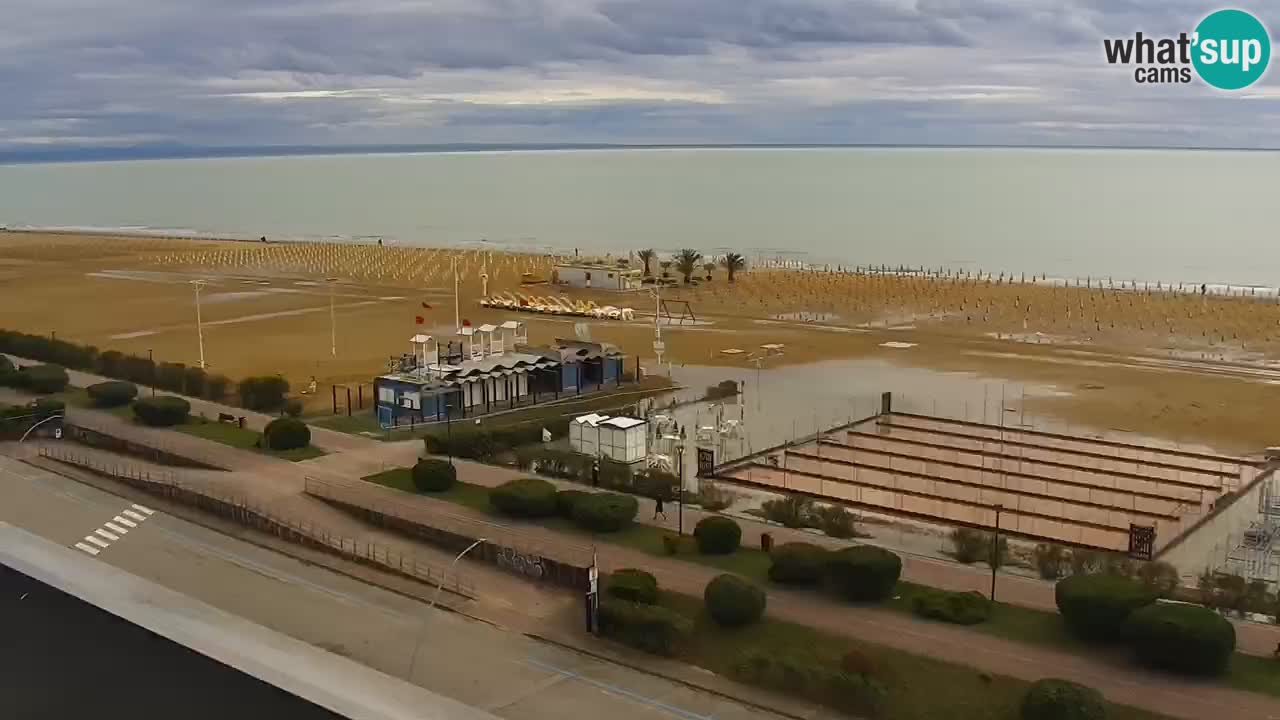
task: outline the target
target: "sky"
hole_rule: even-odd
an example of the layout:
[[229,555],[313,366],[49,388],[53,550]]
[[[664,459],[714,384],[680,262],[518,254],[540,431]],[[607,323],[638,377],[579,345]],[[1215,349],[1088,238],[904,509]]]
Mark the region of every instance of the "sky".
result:
[[[1245,90],[1227,94],[1202,85],[1138,85],[1129,69],[1105,64],[1103,38],[1189,32],[1203,16],[1220,6],[1186,0],[5,0],[0,44],[0,150],[163,145],[228,146],[478,143],[799,144],[1087,145],[1280,148],[1280,69]],[[1280,4],[1239,5],[1280,31]]]

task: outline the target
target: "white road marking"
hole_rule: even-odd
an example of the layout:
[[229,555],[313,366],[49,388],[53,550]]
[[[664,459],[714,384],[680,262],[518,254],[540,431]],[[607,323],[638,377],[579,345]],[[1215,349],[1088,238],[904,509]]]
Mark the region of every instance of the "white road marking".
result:
[[131,520],[122,517],[118,515],[113,518],[114,522],[120,523],[129,527],[130,528],[137,528],[137,523]]
[[125,509],[122,514],[131,518],[138,521],[144,521],[146,518],[146,516],[131,510]]
[[150,515],[154,514],[155,511],[139,504],[133,504],[132,508],[149,516]]
[[93,535],[89,535],[84,538],[85,540],[90,542],[102,548],[105,548],[109,546],[109,543]]
[[120,535],[127,534],[128,530],[117,525],[111,522],[106,522],[103,526]]
[[111,541],[115,541],[119,539],[118,536],[100,528],[95,530],[95,533]]
[[100,551],[100,550],[92,546],[81,543],[76,543],[75,547],[91,555],[96,556]]

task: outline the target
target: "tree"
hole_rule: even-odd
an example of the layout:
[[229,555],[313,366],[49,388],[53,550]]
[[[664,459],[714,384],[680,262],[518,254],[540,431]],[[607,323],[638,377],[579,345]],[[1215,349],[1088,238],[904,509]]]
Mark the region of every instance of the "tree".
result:
[[716,264],[712,262],[708,262],[703,264],[703,268],[706,274],[706,280],[712,280],[712,274],[716,267]]
[[669,277],[669,271],[673,264],[672,260],[664,260],[659,262],[659,265],[662,270],[662,277]]
[[693,273],[697,270],[702,254],[693,249],[686,248],[680,250],[675,259],[675,267],[682,274],[686,285],[691,282]]
[[744,269],[746,264],[746,259],[741,254],[730,252],[721,259],[721,263],[726,270],[729,283],[733,283],[736,272]]
[[651,276],[651,264],[656,256],[655,250],[649,248],[638,250],[637,255],[643,264],[643,276]]

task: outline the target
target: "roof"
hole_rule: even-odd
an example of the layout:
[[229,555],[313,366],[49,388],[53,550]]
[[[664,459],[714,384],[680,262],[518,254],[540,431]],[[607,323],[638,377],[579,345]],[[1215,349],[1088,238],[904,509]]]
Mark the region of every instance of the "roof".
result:
[[627,417],[614,417],[602,422],[601,424],[616,427],[620,429],[627,429],[642,425],[644,425],[646,421],[640,419]]
[[573,418],[573,422],[580,424],[588,424],[594,427],[602,423],[607,420],[609,416],[593,413],[581,416]]

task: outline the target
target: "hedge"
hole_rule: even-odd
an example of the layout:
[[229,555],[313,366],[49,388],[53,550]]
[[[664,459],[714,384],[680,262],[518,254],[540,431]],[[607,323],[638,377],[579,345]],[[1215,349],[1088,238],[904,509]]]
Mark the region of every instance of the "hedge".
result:
[[64,368],[56,365],[36,365],[24,368],[20,371],[18,381],[21,387],[25,388],[35,393],[46,394],[59,392],[66,388],[69,381],[68,374]]
[[310,444],[311,436],[310,430],[304,422],[292,417],[281,417],[270,421],[263,430],[263,441],[267,448],[278,451],[305,448]]
[[1137,610],[1129,617],[1128,634],[1140,662],[1154,668],[1198,675],[1218,675],[1226,670],[1236,645],[1235,628],[1230,622],[1212,610],[1193,605],[1158,603]]
[[1135,580],[1110,574],[1082,574],[1070,576],[1058,582],[1055,588],[1056,604],[1069,630],[1078,637],[1097,642],[1115,642],[1122,639],[1127,618],[1134,610],[1150,604],[1156,599],[1156,593]]
[[704,554],[730,554],[739,548],[741,540],[741,528],[734,520],[721,516],[708,516],[698,522],[694,530],[694,536],[700,552]]
[[606,592],[612,596],[628,602],[647,604],[651,605],[657,603],[658,591],[658,584],[656,578],[651,574],[642,570],[631,568],[626,568],[615,571],[611,574],[606,585]]
[[1065,680],[1046,678],[1037,681],[1030,686],[1024,696],[1020,713],[1022,720],[1106,720],[1106,705],[1101,693],[1092,688]]
[[638,503],[635,497],[611,493],[593,493],[577,500],[572,506],[572,519],[579,526],[594,532],[607,533],[620,531],[630,525],[638,511]]
[[989,618],[991,607],[987,597],[978,592],[954,592],[942,590],[929,589],[912,598],[912,609],[915,614],[928,618],[963,625],[971,625],[981,623]]
[[16,369],[12,362],[7,355],[0,354],[0,374],[2,374],[15,371]]
[[96,407],[115,407],[127,404],[137,397],[137,386],[130,382],[113,380],[90,385],[86,390],[89,397]]
[[414,487],[420,492],[442,492],[450,489],[456,483],[456,468],[447,461],[429,458],[418,459],[412,470],[412,479]]
[[550,482],[535,478],[523,478],[510,481],[492,490],[489,496],[490,502],[496,510],[508,516],[526,518],[538,518],[551,516],[556,513],[556,488]]
[[879,714],[887,693],[883,684],[866,674],[846,672],[841,667],[832,667],[813,658],[791,656],[757,650],[748,650],[736,659],[730,669],[731,675],[744,683],[823,703],[858,716],[873,717]]
[[558,490],[555,497],[556,505],[556,511],[558,515],[567,519],[572,519],[573,508],[576,503],[583,498],[591,494],[590,492],[582,490],[565,489],[567,490]]
[[644,651],[663,656],[674,656],[683,643],[692,635],[694,624],[689,618],[664,607],[629,602],[606,596],[599,603],[598,621],[601,633],[605,636]]
[[[463,429],[455,428],[449,433],[431,433],[424,436],[424,445],[430,454],[450,454],[457,457],[480,460],[491,460],[500,452],[542,443],[542,429],[547,429],[554,439],[568,434],[568,419],[556,419],[545,422],[532,422],[514,426],[491,429]],[[584,461],[588,472],[590,467],[589,458],[573,453],[536,447],[517,455],[518,465],[524,470],[530,470],[534,460],[538,461],[538,473],[572,479],[581,479]],[[571,475],[568,469],[570,462],[573,469]],[[556,462],[566,463],[557,467]]]
[[821,580],[828,553],[826,549],[812,544],[800,542],[784,543],[774,548],[771,554],[772,563],[768,571],[769,579],[776,583],[798,585],[815,584]]
[[764,612],[766,604],[766,596],[762,590],[746,580],[731,574],[721,574],[708,583],[704,591],[704,600],[707,612],[719,625],[726,627],[737,627],[750,624],[760,619]]
[[178,425],[186,421],[190,411],[190,405],[185,399],[173,396],[147,396],[134,401],[133,406],[133,412],[138,419],[145,424],[158,427]]
[[249,409],[259,411],[276,411],[284,406],[289,387],[289,383],[282,376],[263,376],[246,378],[240,382],[238,387],[242,406]]
[[901,560],[895,553],[873,546],[861,545],[846,548],[830,553],[824,568],[824,578],[828,587],[846,599],[854,601],[881,601],[890,597],[901,574]]

